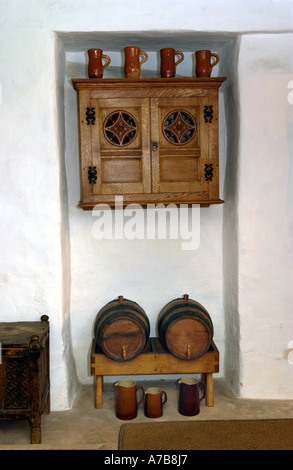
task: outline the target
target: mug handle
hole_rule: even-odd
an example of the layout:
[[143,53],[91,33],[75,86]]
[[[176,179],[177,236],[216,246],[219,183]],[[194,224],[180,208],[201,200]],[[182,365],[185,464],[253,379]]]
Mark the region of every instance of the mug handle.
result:
[[201,382],[198,383],[201,388],[202,388],[203,394],[204,395],[200,398],[200,402],[205,396],[205,385]]
[[175,51],[174,54],[176,55],[180,55],[180,57],[177,61],[176,63],[175,61],[175,66],[176,68],[178,64],[184,60],[184,54],[180,51]]
[[141,403],[142,404],[144,400],[145,394],[143,387],[141,385],[137,385],[136,388],[136,393],[139,388],[142,392],[142,397],[140,401],[138,402],[137,403],[137,409]]
[[211,67],[213,67],[219,62],[219,58],[218,54],[214,53],[211,53],[211,58],[212,56],[216,58],[216,59],[212,64],[211,62]]
[[107,59],[106,63],[102,66],[103,70],[111,63],[111,60],[109,56],[108,55],[104,55],[103,53],[102,58],[103,58]]
[[141,55],[141,54],[145,56],[144,59],[142,59],[139,63],[140,66],[145,62],[148,60],[148,54],[145,52],[140,50],[139,55]]
[[163,404],[167,403],[167,395],[165,391],[162,391],[161,394],[161,405],[165,405]]

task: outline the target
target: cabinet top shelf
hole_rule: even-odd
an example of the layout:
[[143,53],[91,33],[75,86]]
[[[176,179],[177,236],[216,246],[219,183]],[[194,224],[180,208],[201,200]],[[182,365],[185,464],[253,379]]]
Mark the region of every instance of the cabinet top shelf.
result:
[[85,79],[73,78],[72,81],[74,89],[78,90],[84,88],[91,89],[106,87],[106,88],[113,87],[124,87],[122,88],[131,87],[156,87],[160,86],[165,87],[182,86],[212,88],[218,87],[219,88],[226,79],[226,77],[203,77],[199,78],[181,77],[174,78],[149,78],[131,79],[127,78],[95,79]]

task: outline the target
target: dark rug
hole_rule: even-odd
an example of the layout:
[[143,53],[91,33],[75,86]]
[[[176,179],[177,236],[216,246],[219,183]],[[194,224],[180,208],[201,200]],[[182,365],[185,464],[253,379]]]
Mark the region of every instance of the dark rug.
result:
[[273,419],[271,420],[230,420],[161,422],[133,424],[122,424],[119,435],[119,450],[293,450],[293,419]]

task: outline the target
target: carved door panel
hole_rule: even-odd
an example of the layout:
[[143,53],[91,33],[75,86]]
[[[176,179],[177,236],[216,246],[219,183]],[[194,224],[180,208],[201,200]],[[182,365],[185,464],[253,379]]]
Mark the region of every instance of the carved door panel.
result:
[[149,123],[149,100],[141,98],[125,99],[109,99],[91,99],[91,106],[95,108],[97,120],[97,126],[92,126],[91,137],[91,144],[92,162],[95,169],[93,189],[93,195],[104,194],[102,195],[112,194],[121,195],[125,194],[150,193],[151,189],[150,160],[150,149],[149,142],[150,138]]
[[191,193],[203,191],[203,179],[204,173],[203,169],[208,157],[208,126],[203,126],[203,105],[202,98],[198,97],[191,98],[158,98],[152,99],[151,111],[152,121],[152,141],[153,191],[163,193],[171,192],[182,193]]
[[30,388],[29,384],[30,374],[30,363],[28,357],[7,357],[3,359],[3,371],[5,375],[5,379],[3,381],[3,395],[0,400],[0,408],[8,410],[19,409],[29,409],[30,405]]

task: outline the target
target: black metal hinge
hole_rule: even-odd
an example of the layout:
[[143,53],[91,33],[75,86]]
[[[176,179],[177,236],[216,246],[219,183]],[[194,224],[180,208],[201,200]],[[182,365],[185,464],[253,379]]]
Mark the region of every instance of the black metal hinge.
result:
[[89,183],[92,184],[96,184],[97,178],[97,173],[96,166],[89,166],[88,169],[88,175]]
[[205,177],[206,181],[212,181],[213,177],[213,164],[205,164],[205,170],[204,168]]
[[206,106],[208,105],[204,106],[204,118],[206,123],[211,123],[213,119],[213,107],[212,105]]
[[87,107],[86,110],[86,117],[87,125],[91,125],[90,124],[94,125],[95,121],[95,108],[93,107]]

